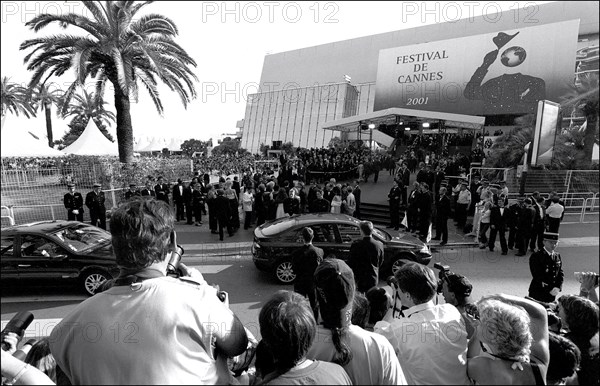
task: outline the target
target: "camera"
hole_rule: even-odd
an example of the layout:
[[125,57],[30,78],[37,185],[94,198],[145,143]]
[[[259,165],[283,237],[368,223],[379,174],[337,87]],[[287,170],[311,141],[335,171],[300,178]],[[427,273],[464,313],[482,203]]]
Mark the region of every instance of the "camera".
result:
[[22,337],[25,331],[31,323],[33,321],[34,317],[32,313],[27,311],[21,311],[14,316],[7,324],[0,334],[1,346],[2,350],[6,351],[10,348],[8,344],[4,342],[4,338],[11,332],[16,334],[20,337]]
[[184,249],[178,244],[175,251],[171,253],[171,256],[167,268],[167,275],[174,277],[181,277],[182,273],[179,268],[180,266],[182,256],[184,253]]
[[434,263],[434,268],[438,269],[440,271],[438,275],[439,279],[437,289],[437,294],[442,293],[444,280],[447,280],[447,276],[450,272],[450,267],[446,265],[442,265],[441,263]]

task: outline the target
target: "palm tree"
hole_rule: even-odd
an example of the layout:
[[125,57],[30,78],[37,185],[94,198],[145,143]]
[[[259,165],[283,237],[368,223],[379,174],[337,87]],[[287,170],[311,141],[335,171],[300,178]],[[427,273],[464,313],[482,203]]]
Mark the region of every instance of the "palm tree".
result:
[[32,100],[34,109],[37,113],[38,108],[43,107],[45,114],[47,133],[49,147],[54,147],[51,114],[51,109],[53,104],[59,104],[62,94],[58,89],[51,90],[45,83],[36,86],[33,90]]
[[1,116],[3,117],[9,112],[17,116],[21,113],[28,118],[31,116],[36,116],[35,111],[31,103],[30,94],[26,88],[18,85],[18,84],[9,82],[10,78],[6,77],[2,77],[1,84]]
[[589,74],[579,78],[579,82],[574,86],[572,86],[572,91],[565,96],[565,101],[561,104],[565,108],[569,108],[575,112],[580,111],[585,117],[585,134],[583,142],[583,151],[576,155],[576,163],[579,168],[587,168],[592,162],[593,146],[597,141],[599,106],[599,80],[597,74]]
[[[105,109],[104,105],[108,104],[107,102],[98,97],[93,93],[89,93],[85,90],[83,90],[83,95],[75,94],[66,111],[62,115],[63,118],[74,116],[71,122],[72,124],[76,121],[82,122],[84,127],[86,126],[89,119],[93,119],[96,124],[100,129],[106,126],[106,125],[111,126],[111,121],[116,123],[116,117],[114,113]],[[64,107],[61,111],[65,111]]]
[[21,44],[20,50],[33,49],[24,59],[29,70],[34,71],[30,84],[35,84],[53,75],[60,76],[70,69],[75,71],[76,78],[67,91],[65,101],[69,101],[78,85],[82,85],[88,77],[94,78],[96,86],[96,97],[102,97],[107,79],[113,84],[117,123],[117,136],[120,162],[130,163],[133,159],[133,131],[130,112],[130,97],[137,95],[138,81],[146,88],[159,114],[163,115],[163,107],[157,88],[157,78],[178,94],[185,107],[197,95],[193,83],[197,78],[189,66],[196,66],[196,62],[173,39],[179,32],[170,18],[156,14],[136,16],[139,10],[150,2],[118,1],[97,2],[83,1],[84,5],[94,18],[90,18],[76,14],[53,15],[47,14],[39,15],[25,24],[36,32],[56,21],[62,27],[74,26],[83,30],[87,36],[57,35],[27,40]]

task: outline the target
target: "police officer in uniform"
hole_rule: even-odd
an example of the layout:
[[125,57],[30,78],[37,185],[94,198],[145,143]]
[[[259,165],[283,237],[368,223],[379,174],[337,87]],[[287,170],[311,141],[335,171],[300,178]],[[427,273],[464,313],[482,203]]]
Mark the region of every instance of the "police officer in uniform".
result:
[[105,199],[105,195],[103,191],[101,191],[101,185],[98,183],[93,183],[93,190],[89,192],[86,196],[85,204],[89,208],[90,212],[91,224],[94,226],[98,226],[103,229],[106,229],[106,216]]
[[554,302],[557,294],[561,291],[564,278],[561,256],[555,250],[558,243],[558,233],[544,232],[544,248],[535,252],[530,256],[529,263],[532,276],[532,281],[529,287],[529,297],[542,302]]
[[68,184],[69,193],[64,195],[64,205],[67,210],[68,220],[73,221],[77,220],[78,221],[83,222],[83,215],[84,211],[83,206],[84,202],[81,193],[75,191],[75,185],[71,183]]

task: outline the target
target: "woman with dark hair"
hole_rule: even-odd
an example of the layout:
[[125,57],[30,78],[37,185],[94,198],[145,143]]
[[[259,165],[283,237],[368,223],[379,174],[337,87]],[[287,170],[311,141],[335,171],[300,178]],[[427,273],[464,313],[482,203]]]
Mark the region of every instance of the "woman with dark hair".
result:
[[49,338],[45,337],[38,341],[32,346],[25,359],[24,362],[29,364],[38,369],[48,376],[55,384],[57,379],[56,366],[56,361],[50,351],[49,342]]
[[283,205],[284,211],[287,215],[291,216],[295,214],[300,214],[300,199],[297,195],[296,190],[297,189],[293,188],[289,190],[289,196],[284,199]]
[[276,219],[289,216],[285,213],[284,207],[284,203],[288,196],[284,188],[280,186],[276,193],[274,198],[274,202],[276,206],[276,213],[275,217]]
[[599,331],[599,309],[597,305],[590,300],[574,295],[563,295],[558,300],[558,313],[562,324],[562,328],[568,331],[564,336],[572,341],[579,349],[581,353],[581,359],[580,368],[577,372],[578,383],[582,385],[596,385],[600,384],[600,361],[598,333]]
[[310,349],[308,354],[309,358],[328,361],[341,365],[347,372],[353,384],[403,385],[407,383],[397,357],[392,346],[386,338],[378,334],[372,333],[352,324],[351,319],[355,293],[355,281],[353,271],[344,261],[331,258],[323,261],[315,271],[315,282],[319,307],[323,324],[317,327],[317,338]]
[[331,213],[341,213],[342,200],[341,189],[337,186],[336,185],[333,189],[333,197],[331,201]]
[[[340,366],[331,363],[307,359],[306,355],[315,338],[316,324],[313,313],[307,300],[302,295],[289,291],[278,291],[262,308],[259,315],[260,330],[264,347],[261,351],[261,356],[256,358],[259,363],[264,363],[262,356],[266,353],[271,354],[275,371],[265,375],[260,384],[296,385],[307,384],[329,384],[352,385],[347,373]],[[261,365],[261,370],[265,367]]]
[[259,226],[265,222],[266,218],[266,214],[263,203],[263,197],[265,190],[265,185],[261,183],[258,185],[257,190],[255,195],[254,208],[256,216],[256,225]]

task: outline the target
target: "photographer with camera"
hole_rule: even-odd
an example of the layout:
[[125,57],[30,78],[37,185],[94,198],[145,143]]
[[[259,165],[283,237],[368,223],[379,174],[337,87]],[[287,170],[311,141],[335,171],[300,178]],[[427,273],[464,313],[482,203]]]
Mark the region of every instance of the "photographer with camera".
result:
[[176,243],[173,211],[165,202],[154,199],[133,198],[120,206],[111,216],[110,228],[113,248],[121,273],[110,288],[82,302],[54,328],[50,337],[50,347],[58,365],[73,384],[219,384],[231,382],[231,375],[227,367],[227,357],[233,357],[245,352],[248,342],[247,334],[241,322],[218,296],[218,290],[207,284],[198,271],[179,264],[182,277],[176,278],[166,275],[170,258],[180,253]]
[[474,328],[470,322],[470,318],[467,317],[467,313],[473,313],[474,307],[474,303],[471,301],[472,285],[467,278],[462,275],[451,272],[449,266],[445,266],[435,262],[434,267],[440,270],[437,292],[442,294],[446,303],[455,306],[462,316],[466,326],[467,336],[470,339],[474,332]]
[[449,304],[435,305],[433,300],[437,292],[438,282],[433,271],[429,268],[420,264],[411,262],[402,266],[395,274],[396,292],[403,306],[409,307],[389,323],[382,321],[375,326],[375,332],[382,334],[390,341],[399,359],[408,384],[469,384],[466,369],[467,334],[462,317],[457,309]]

